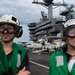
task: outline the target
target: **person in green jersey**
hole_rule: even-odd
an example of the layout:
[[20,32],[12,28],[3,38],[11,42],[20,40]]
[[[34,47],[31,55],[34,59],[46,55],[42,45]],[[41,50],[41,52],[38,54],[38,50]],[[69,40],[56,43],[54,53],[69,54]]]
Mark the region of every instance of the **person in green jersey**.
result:
[[62,46],[59,51],[56,52],[51,55],[50,58],[49,65],[50,63],[49,70],[49,74],[47,75],[75,75],[75,19],[71,19],[67,21],[64,25],[64,27],[62,33],[62,39],[65,43],[66,44]]
[[23,32],[22,27],[21,25],[20,27],[20,22],[19,21],[15,16],[7,14],[8,15],[3,15],[0,19],[0,38],[1,36],[0,41],[0,75],[30,75],[29,66],[29,62],[27,50],[26,48],[22,46],[15,43],[14,42],[14,38],[16,37],[17,38],[21,37]]

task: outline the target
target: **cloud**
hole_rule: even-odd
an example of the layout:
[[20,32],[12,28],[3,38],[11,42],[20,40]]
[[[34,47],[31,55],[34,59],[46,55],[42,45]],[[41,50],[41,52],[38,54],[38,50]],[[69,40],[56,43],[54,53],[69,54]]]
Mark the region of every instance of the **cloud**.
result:
[[45,8],[40,5],[38,5],[32,4],[32,1],[34,0],[0,0],[0,16],[2,16],[4,14],[10,14],[14,15],[18,18],[20,18],[18,19],[22,22],[20,23],[28,23],[33,21],[37,21],[39,19],[40,15],[40,11],[44,9],[45,11]]
[[[31,4],[33,3],[31,2],[35,0],[0,0],[0,16],[2,16],[4,14],[11,14],[16,16],[21,22],[22,23],[27,24],[25,23],[29,23],[35,21],[39,21],[40,16],[41,18],[41,13],[39,12],[44,11],[47,13],[47,9],[40,5],[35,4]],[[63,2],[63,0],[54,0],[54,2],[61,2],[59,1]],[[64,0],[66,2],[71,3],[75,0],[72,1]],[[37,0],[41,2],[42,1],[44,0]],[[53,10],[55,11],[58,9]],[[54,12],[54,14],[55,14],[55,13]]]
[[[49,11],[47,9],[40,5],[35,4],[31,4],[33,3],[31,2],[35,0],[0,0],[0,16],[4,15],[5,14],[11,14],[17,17],[20,21],[23,26],[24,30],[24,32],[21,38],[15,40],[18,41],[29,41],[29,33],[27,24],[33,22],[39,21],[40,17],[41,17],[41,13],[39,12],[44,11],[47,13]],[[57,10],[58,11],[60,10],[58,9],[54,9],[54,14],[58,16],[57,14],[58,14]],[[72,0],[67,1],[69,0],[65,0],[63,1],[70,3],[74,2],[73,3],[75,2],[74,0],[70,1]],[[54,0],[54,2],[60,2],[61,1],[62,3],[63,0],[58,0]],[[37,0],[41,2],[42,1],[44,0]]]
[[22,37],[18,39],[16,38],[14,41],[18,42],[21,41],[19,42],[24,41],[29,41],[29,33],[27,24],[31,22],[35,22],[35,21],[39,20],[40,16],[41,16],[40,13],[41,10],[47,10],[45,8],[40,5],[32,4],[32,1],[34,0],[0,0],[0,17],[5,14],[11,14],[17,17],[20,21],[23,27],[23,32],[24,30]]

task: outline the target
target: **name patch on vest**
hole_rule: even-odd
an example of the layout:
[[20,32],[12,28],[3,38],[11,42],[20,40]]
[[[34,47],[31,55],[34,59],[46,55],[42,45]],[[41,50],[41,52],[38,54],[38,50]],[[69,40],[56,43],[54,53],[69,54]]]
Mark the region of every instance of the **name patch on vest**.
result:
[[56,66],[62,66],[64,62],[63,61],[63,56],[57,56],[56,59]]

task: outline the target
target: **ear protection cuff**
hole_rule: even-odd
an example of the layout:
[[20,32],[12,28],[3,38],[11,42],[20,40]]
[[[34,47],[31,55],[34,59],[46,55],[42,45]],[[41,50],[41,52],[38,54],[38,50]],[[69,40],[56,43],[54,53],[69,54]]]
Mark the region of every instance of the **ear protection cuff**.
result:
[[20,26],[19,30],[15,33],[15,37],[20,38],[22,36],[23,32],[22,26]]

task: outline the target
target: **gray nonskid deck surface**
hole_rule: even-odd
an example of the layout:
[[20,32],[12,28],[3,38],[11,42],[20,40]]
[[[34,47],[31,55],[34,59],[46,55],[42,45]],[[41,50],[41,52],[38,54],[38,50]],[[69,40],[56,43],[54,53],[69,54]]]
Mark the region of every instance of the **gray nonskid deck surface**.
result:
[[48,75],[49,65],[49,63],[50,53],[41,54],[41,55],[29,53],[30,66],[30,70],[32,75]]

